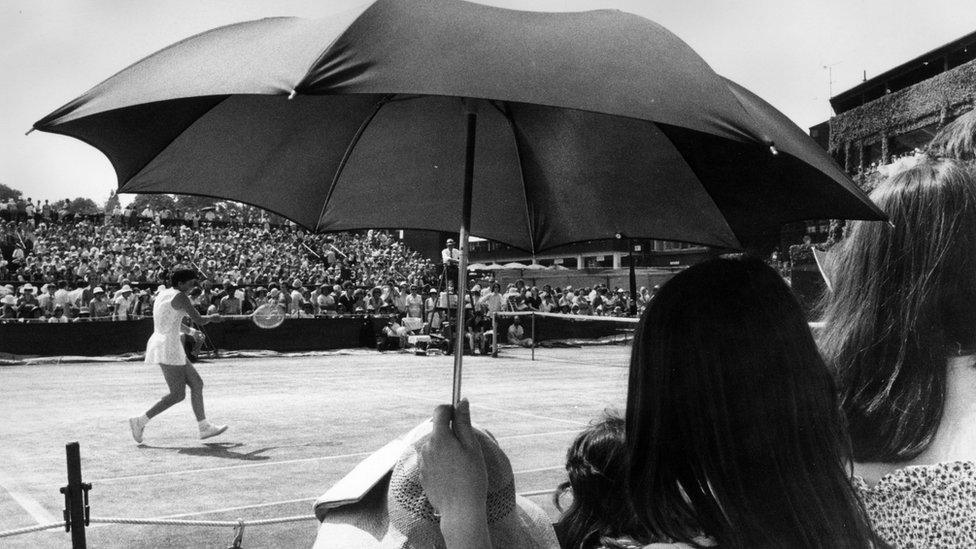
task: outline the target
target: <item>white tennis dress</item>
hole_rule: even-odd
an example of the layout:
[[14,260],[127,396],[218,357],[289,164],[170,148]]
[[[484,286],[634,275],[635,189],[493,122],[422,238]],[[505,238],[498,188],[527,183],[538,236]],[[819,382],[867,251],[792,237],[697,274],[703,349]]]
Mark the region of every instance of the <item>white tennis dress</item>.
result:
[[181,340],[181,326],[182,320],[186,313],[173,307],[172,302],[180,290],[170,288],[162,291],[156,297],[153,308],[154,331],[147,344],[144,363],[159,364],[181,365],[186,363],[187,359]]

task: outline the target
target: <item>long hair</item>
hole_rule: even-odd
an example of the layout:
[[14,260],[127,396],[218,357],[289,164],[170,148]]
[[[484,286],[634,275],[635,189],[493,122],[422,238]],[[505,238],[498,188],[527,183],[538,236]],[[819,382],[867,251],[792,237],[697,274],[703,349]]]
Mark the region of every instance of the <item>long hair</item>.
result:
[[960,116],[940,130],[926,148],[932,155],[969,161],[976,160],[976,108]]
[[976,345],[976,184],[971,169],[957,161],[923,157],[914,167],[903,170],[881,184],[870,196],[889,216],[891,223],[852,222],[849,234],[833,253],[833,292],[823,299],[825,327],[819,339],[825,358],[837,373],[843,410],[847,417],[856,461],[902,462],[914,458],[930,445],[942,419],[946,390],[946,356],[973,352]]
[[628,489],[634,511],[653,541],[674,540],[688,542],[706,534],[724,548],[790,547],[869,547],[876,543],[865,514],[850,484],[849,448],[832,378],[819,354],[800,307],[783,280],[759,259],[719,259],[703,262],[675,276],[661,288],[644,313],[635,336],[630,370],[626,417],[626,436],[630,459]]
[[[626,500],[626,479],[627,467],[624,420],[610,411],[577,436],[566,452],[566,468],[568,479],[559,485],[553,496],[553,503],[562,513],[555,527],[560,534],[561,546],[571,549],[591,549],[602,546],[615,546],[618,538],[632,537],[639,533],[639,526]],[[561,498],[566,494],[571,495],[571,503],[567,509],[562,509]]]

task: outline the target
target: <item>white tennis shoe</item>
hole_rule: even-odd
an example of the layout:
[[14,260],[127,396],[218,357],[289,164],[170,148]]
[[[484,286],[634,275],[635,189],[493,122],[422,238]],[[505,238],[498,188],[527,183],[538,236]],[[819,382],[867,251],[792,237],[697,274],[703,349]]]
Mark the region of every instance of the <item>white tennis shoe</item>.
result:
[[206,439],[212,437],[217,436],[223,433],[228,429],[228,425],[215,425],[208,422],[205,426],[200,426],[200,439]]
[[133,417],[129,418],[129,422],[131,433],[135,442],[139,443],[143,443],[143,434],[146,423],[139,417]]

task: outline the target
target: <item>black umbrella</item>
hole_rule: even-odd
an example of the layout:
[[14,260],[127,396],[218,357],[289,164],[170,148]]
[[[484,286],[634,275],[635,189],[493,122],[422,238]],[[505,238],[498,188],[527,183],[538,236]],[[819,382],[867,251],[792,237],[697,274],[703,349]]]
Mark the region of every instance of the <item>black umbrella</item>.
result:
[[[814,142],[776,110],[746,90],[719,77],[688,46],[661,26],[635,15],[607,10],[578,13],[519,12],[455,0],[381,0],[325,20],[273,18],[222,27],[181,41],[130,66],[35,124],[36,129],[73,136],[103,150],[117,170],[120,192],[201,194],[258,205],[316,231],[376,228],[460,230],[462,251],[469,232],[535,253],[572,242],[615,236],[677,240],[730,248],[777,230],[783,222],[814,218],[884,219],[883,215]],[[459,394],[461,337],[457,338],[455,400]],[[463,300],[459,300],[459,332],[463,325]],[[465,273],[465,253],[458,273]]]

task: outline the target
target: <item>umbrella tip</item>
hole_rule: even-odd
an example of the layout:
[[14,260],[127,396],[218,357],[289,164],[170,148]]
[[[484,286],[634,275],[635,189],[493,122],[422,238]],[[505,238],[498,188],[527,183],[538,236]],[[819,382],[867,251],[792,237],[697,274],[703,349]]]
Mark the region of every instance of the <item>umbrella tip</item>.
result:
[[27,131],[26,131],[24,135],[26,136],[33,132],[37,128],[32,127]]
[[771,144],[770,143],[769,147],[771,154],[775,156],[779,154],[779,152],[775,145]]
[[296,96],[297,92],[294,88],[289,94],[288,97],[289,100],[293,99]]

